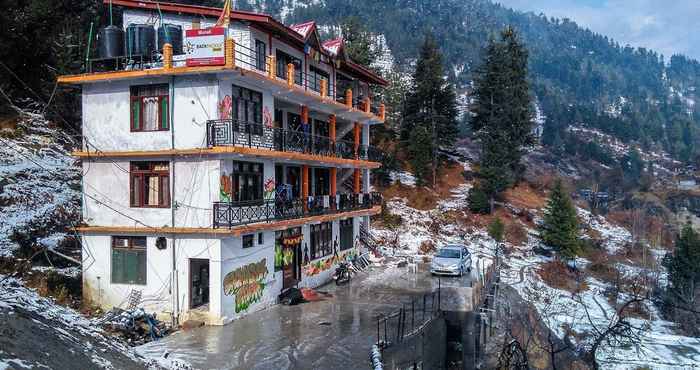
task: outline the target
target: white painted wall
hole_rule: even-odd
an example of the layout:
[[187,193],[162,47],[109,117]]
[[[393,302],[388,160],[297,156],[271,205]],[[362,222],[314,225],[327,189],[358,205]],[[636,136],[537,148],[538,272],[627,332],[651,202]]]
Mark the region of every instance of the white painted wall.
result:
[[[171,208],[144,208],[130,207],[130,188],[129,180],[130,162],[121,160],[116,162],[100,159],[83,161],[83,218],[90,226],[130,226],[143,227],[143,224],[153,227],[171,226],[172,215]],[[175,227],[210,227],[212,223],[211,211],[213,202],[218,200],[220,168],[220,159],[208,157],[191,157],[186,160],[179,160],[170,165],[171,205],[178,204],[175,214]],[[153,158],[152,160],[168,161],[170,158]],[[175,182],[173,187],[173,177]]]

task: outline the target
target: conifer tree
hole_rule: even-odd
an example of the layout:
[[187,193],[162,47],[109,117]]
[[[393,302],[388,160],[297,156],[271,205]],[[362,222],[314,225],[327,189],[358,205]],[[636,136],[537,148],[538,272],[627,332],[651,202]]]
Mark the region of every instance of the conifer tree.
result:
[[700,234],[693,230],[691,224],[686,224],[676,241],[673,255],[667,258],[666,265],[668,269],[669,277],[669,290],[671,299],[685,308],[694,307],[698,299],[700,299]]
[[430,179],[431,161],[433,154],[433,150],[430,132],[423,126],[419,126],[412,131],[410,139],[411,145],[409,148],[409,160],[416,178],[416,184],[419,186],[423,186],[427,184],[428,179]]
[[528,52],[520,42],[516,33],[511,27],[502,32],[498,41],[492,39],[487,48],[484,64],[479,68],[475,82],[474,103],[472,107],[472,115],[471,126],[481,144],[481,152],[480,174],[484,182],[483,188],[491,198],[507,188],[516,184],[524,170],[521,159],[525,148],[535,143],[532,133],[533,112],[527,73]]
[[540,235],[544,244],[555,249],[563,259],[573,259],[579,254],[580,248],[580,243],[578,229],[578,220],[576,210],[570,197],[564,189],[561,180],[557,180],[551,193],[545,209],[543,223],[540,228]]
[[[410,147],[417,144],[411,139],[417,134],[413,133],[420,128],[421,139],[426,131],[429,136],[429,142],[431,155],[430,164],[434,174],[438,166],[436,153],[439,148],[449,148],[453,146],[459,133],[458,127],[456,101],[456,96],[453,85],[446,81],[443,63],[443,57],[433,36],[427,33],[421,48],[412,81],[412,85],[407,95],[402,116],[403,120],[400,134],[403,144],[409,153],[417,152]],[[421,161],[424,159],[408,158],[412,161]],[[416,174],[420,176],[425,174]]]

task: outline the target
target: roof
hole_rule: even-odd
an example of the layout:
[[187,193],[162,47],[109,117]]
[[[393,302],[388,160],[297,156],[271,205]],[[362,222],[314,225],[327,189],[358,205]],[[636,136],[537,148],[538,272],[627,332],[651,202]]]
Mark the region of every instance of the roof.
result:
[[298,33],[303,37],[305,38],[305,39],[309,37],[315,29],[316,28],[316,24],[313,20],[308,22],[303,22],[305,23],[291,25],[290,28]]
[[[311,21],[291,26],[285,25],[268,14],[236,10],[231,10],[230,19],[250,22],[263,29],[271,32],[280,34],[289,42],[302,49],[311,35],[318,36],[315,22]],[[213,17],[219,17],[222,12],[221,8],[145,0],[111,0],[113,6],[121,6],[129,8],[156,10],[185,14],[189,14]],[[346,60],[346,65],[350,71],[357,75],[365,78],[371,82],[386,86],[388,82],[369,69]],[[336,59],[337,55],[332,53],[332,48],[325,47],[338,39],[324,42],[320,52]],[[109,0],[103,0],[104,4],[110,4]]]
[[333,56],[336,57],[340,54],[339,53],[344,45],[344,42],[342,38],[335,38],[337,39],[328,40],[324,42],[323,41],[322,47],[329,53]]

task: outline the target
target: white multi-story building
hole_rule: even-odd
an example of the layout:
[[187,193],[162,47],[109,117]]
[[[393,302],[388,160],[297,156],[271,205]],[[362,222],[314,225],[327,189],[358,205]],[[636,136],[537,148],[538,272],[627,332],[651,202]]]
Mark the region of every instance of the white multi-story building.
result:
[[[112,0],[121,10],[128,45],[131,35],[126,28],[133,23],[158,28],[162,22],[182,31],[187,56],[181,55],[168,44],[158,53],[137,57],[127,48],[127,57],[93,60],[86,67],[88,73],[60,77],[58,82],[82,86],[83,148],[74,154],[82,160],[82,197],[83,290],[86,301],[107,308],[126,304],[130,296],[148,310],[180,320],[196,317],[210,324],[220,324],[276,303],[279,296],[292,287],[315,287],[329,281],[337,263],[357,253],[360,229],[369,225],[369,216],[380,212],[381,197],[369,192],[369,171],[380,166],[380,153],[369,146],[369,126],[383,121],[384,107],[371,102],[370,85],[385,86],[385,80],[345,57],[342,40],[320,41],[314,22],[289,27],[264,14],[231,11],[226,25],[213,29],[222,9],[145,1]],[[222,27],[223,58],[194,60],[195,37],[210,34],[215,45]]]

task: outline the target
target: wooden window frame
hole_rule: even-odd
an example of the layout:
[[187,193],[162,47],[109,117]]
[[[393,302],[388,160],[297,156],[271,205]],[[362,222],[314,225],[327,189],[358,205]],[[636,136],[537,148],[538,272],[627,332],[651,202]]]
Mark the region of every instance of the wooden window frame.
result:
[[[232,203],[243,202],[258,202],[262,203],[264,200],[264,163],[259,162],[241,161],[233,161],[233,164],[231,174],[231,181],[233,193],[231,195],[232,199]],[[238,179],[235,177],[239,175],[243,175],[245,179],[248,176],[257,176],[258,187],[254,189],[255,193],[255,199],[240,200],[239,187],[236,187]],[[243,165],[253,166],[254,165],[259,166],[260,171],[254,171],[250,170],[246,171],[242,170]],[[235,193],[237,199],[233,200]]]
[[[345,220],[339,220],[339,249],[340,251],[351,249],[354,245],[354,219],[347,219]],[[349,239],[349,246],[344,244],[344,232],[348,232],[348,228],[351,235]]]
[[[264,98],[263,94],[261,92],[238,85],[233,84],[231,96],[232,97],[231,116],[234,121],[233,130],[237,132],[240,131],[240,124],[242,121],[245,125],[243,132],[261,136],[263,135],[263,120]],[[258,109],[254,109],[254,117],[247,117],[248,109],[248,104],[257,104],[253,96],[259,97],[259,105]],[[242,119],[238,117],[238,108],[239,104],[245,104],[246,106],[243,110],[246,116]],[[246,99],[244,96],[246,92],[250,98]],[[250,128],[250,124],[254,125],[252,131]],[[234,93],[238,90],[238,94]]]
[[[150,132],[169,131],[171,126],[170,107],[169,84],[157,84],[155,85],[136,85],[130,87],[130,105],[129,109],[130,123],[130,132]],[[145,130],[143,114],[144,111],[143,98],[159,98],[158,111],[158,120],[157,129],[153,130]],[[152,95],[140,95],[136,92],[141,88],[150,88],[155,89],[160,87],[168,91],[168,94]],[[135,127],[136,123],[134,117],[134,105],[139,103],[139,127]],[[162,127],[163,119],[163,115],[165,115],[165,119],[166,127]],[[167,109],[163,110],[163,101],[165,101]]]
[[[148,261],[147,242],[147,238],[138,236],[112,236],[110,246],[110,284],[127,285],[133,285],[146,286],[148,281],[147,272],[148,268],[147,265]],[[144,260],[142,266],[144,271],[139,272],[139,274],[143,273],[142,280],[140,280],[138,275],[136,281],[115,281],[114,251],[138,252],[142,252]],[[127,240],[127,246],[121,245],[117,245],[117,240]],[[136,240],[142,241],[142,243],[135,243]]]
[[[309,74],[308,78],[309,82],[309,86],[312,90],[317,91],[320,95],[321,90],[321,86],[320,82],[325,78],[327,82],[327,87],[330,86],[330,74],[324,70],[318,67],[314,66],[309,66]],[[326,94],[330,96],[330,89],[327,89]]]
[[[166,161],[137,161],[130,163],[129,185],[130,197],[130,207],[135,208],[170,208],[171,201],[170,196],[170,180],[169,176],[170,170],[170,163]],[[146,204],[145,197],[147,189],[146,176],[157,176],[159,180],[159,184],[162,188],[159,192],[159,198],[158,205],[150,205]],[[134,186],[134,181],[139,180],[139,198],[137,201]],[[155,167],[163,164],[167,164],[169,170],[156,170]],[[149,169],[145,170],[137,168],[141,164],[148,164]],[[163,187],[164,182],[167,186]],[[164,192],[162,189],[166,189]]]
[[277,49],[276,48],[277,67],[277,77],[286,80],[287,78],[287,64],[291,63],[295,65],[295,84],[299,86],[304,86],[304,75],[303,71],[304,65],[301,59],[291,55],[283,50]]
[[[255,241],[255,234],[246,234],[241,237],[242,243],[242,249],[248,249],[252,248],[256,246]],[[248,239],[250,241],[249,245],[245,245]]]

